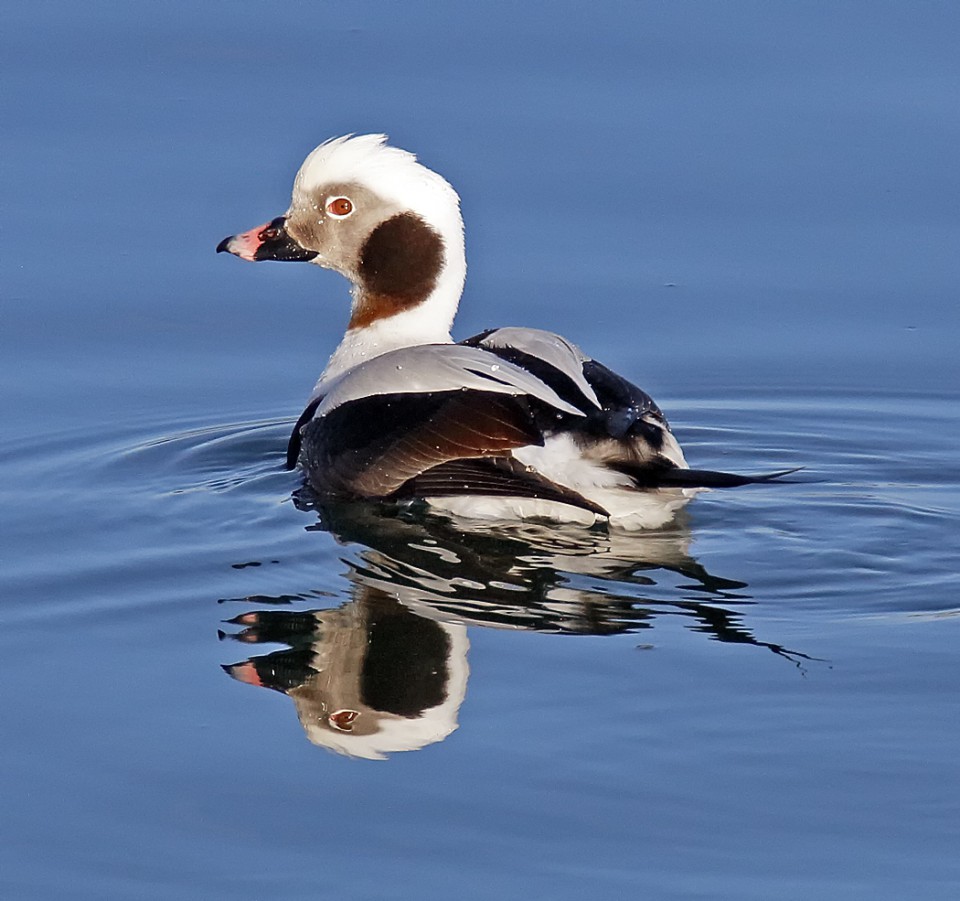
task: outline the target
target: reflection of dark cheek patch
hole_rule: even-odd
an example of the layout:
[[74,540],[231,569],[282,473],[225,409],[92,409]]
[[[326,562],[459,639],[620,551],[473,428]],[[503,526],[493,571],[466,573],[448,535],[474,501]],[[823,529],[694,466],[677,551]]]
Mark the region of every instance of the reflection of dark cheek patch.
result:
[[439,234],[418,216],[412,213],[402,213],[383,222],[372,232],[362,248],[359,267],[359,276],[371,309],[365,312],[366,324],[384,315],[390,315],[424,301],[433,290],[443,264],[444,254],[443,241]]
[[360,692],[363,703],[375,710],[409,718],[419,717],[427,710],[440,705],[447,698],[448,664],[451,648],[449,636],[435,622],[418,617],[405,610],[396,614],[375,616],[369,623],[368,642],[360,680]]

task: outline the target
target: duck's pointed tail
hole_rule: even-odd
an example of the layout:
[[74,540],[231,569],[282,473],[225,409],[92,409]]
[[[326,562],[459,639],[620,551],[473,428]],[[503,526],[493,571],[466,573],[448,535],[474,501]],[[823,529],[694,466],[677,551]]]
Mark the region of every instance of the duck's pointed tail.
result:
[[796,468],[758,475],[746,475],[708,470],[673,468],[650,474],[650,482],[641,487],[723,488],[771,482],[783,483],[794,483],[798,480],[785,479],[785,477],[800,471],[803,467]]

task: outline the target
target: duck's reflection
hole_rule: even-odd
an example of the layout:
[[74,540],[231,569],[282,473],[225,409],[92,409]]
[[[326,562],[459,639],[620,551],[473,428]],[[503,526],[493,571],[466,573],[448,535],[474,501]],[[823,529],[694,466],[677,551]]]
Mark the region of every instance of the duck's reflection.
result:
[[457,728],[457,714],[466,691],[468,673],[466,628],[461,624],[436,622],[419,616],[379,589],[357,585],[355,599],[339,608],[298,613],[274,610],[251,612],[234,618],[230,623],[244,627],[234,638],[246,642],[285,643],[289,648],[224,668],[240,681],[281,691],[293,700],[302,726],[311,742],[354,757],[379,758],[392,751],[413,750],[443,739]]
[[[649,628],[657,617],[678,616],[715,640],[754,645],[795,661],[808,657],[754,637],[731,607],[750,603],[745,583],[712,576],[688,554],[690,533],[681,522],[668,530],[638,534],[516,523],[470,527],[438,517],[408,512],[388,516],[375,506],[355,505],[316,508],[320,520],[313,528],[328,531],[341,543],[361,546],[347,561],[352,600],[335,609],[301,611],[268,609],[246,612],[228,621],[240,630],[224,637],[247,643],[282,643],[288,648],[224,667],[235,679],[283,692],[292,699],[310,741],[347,755],[377,759],[393,751],[414,750],[444,739],[455,729],[468,678],[466,625],[474,625],[576,634],[617,634]],[[287,595],[256,600],[272,606],[292,603]]]

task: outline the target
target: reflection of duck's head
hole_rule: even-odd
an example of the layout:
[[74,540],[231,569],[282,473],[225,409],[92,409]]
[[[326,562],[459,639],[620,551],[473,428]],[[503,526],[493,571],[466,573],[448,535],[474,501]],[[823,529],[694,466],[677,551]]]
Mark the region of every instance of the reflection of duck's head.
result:
[[414,750],[444,739],[457,728],[457,715],[466,691],[468,674],[466,630],[462,625],[422,619],[378,590],[360,591],[357,600],[336,609],[297,615],[284,612],[248,614],[233,621],[247,628],[237,637],[246,642],[283,641],[292,648],[225,668],[235,679],[281,691],[293,700],[301,723],[311,742],[349,756],[380,760],[390,752]]

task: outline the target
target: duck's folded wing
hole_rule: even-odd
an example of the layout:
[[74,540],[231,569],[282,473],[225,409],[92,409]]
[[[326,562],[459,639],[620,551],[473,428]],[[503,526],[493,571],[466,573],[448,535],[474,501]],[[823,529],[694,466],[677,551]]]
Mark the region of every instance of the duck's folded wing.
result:
[[384,394],[352,400],[307,423],[303,430],[303,461],[313,486],[324,493],[375,498],[391,496],[409,481],[448,461],[503,455],[515,448],[544,442],[527,398],[488,392],[458,391],[429,394]]
[[449,344],[413,346],[386,353],[365,362],[328,383],[320,383],[294,427],[288,444],[286,468],[293,469],[300,456],[304,429],[314,420],[326,420],[341,407],[347,406],[352,412],[340,422],[352,427],[362,407],[353,406],[370,402],[370,409],[382,409],[376,399],[391,398],[390,405],[394,410],[408,401],[409,413],[406,423],[407,428],[418,423],[417,415],[423,408],[434,414],[429,398],[444,396],[451,392],[476,396],[475,405],[484,406],[483,398],[505,396],[529,400],[541,415],[548,410],[548,417],[582,417],[590,404],[581,397],[578,403],[572,403],[536,374],[479,347]]

